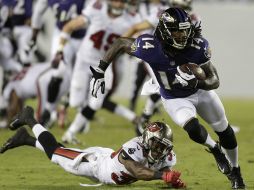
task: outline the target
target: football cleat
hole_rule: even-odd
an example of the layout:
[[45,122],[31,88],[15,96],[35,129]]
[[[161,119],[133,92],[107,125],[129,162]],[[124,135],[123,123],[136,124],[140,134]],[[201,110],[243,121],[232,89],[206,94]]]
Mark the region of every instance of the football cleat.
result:
[[245,185],[243,179],[241,175],[240,167],[233,167],[231,173],[228,175],[227,176],[229,180],[230,180],[232,185],[232,189],[245,189]]
[[50,120],[50,112],[46,109],[45,109],[42,114],[39,120],[39,123],[44,126],[48,125],[47,124]]
[[23,107],[22,111],[15,116],[13,121],[11,123],[9,127],[11,130],[15,130],[20,127],[27,124],[29,120],[34,118],[34,111],[32,107],[28,106],[24,108]]
[[7,151],[7,150],[15,148],[20,146],[25,145],[26,139],[31,136],[29,134],[27,131],[24,127],[20,127],[22,128],[19,128],[15,134],[5,142],[3,146],[0,148],[0,152],[1,154]]
[[216,161],[219,171],[223,173],[224,174],[230,174],[231,170],[231,168],[230,164],[225,155],[222,151],[219,144],[217,143],[214,148],[209,148],[210,152],[209,150],[208,152],[212,153]]

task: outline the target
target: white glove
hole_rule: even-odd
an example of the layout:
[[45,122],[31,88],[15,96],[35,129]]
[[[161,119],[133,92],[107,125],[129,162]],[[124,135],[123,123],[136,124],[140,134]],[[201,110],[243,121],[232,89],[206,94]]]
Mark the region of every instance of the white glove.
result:
[[178,73],[176,74],[175,75],[176,78],[182,86],[182,87],[187,88],[191,88],[189,89],[195,88],[196,88],[196,87],[198,83],[198,81],[194,74],[191,71],[191,74],[186,73],[181,71],[178,65],[177,69]]
[[92,68],[94,67],[90,66],[90,69],[93,74],[92,79],[90,83],[90,90],[92,94],[92,96],[96,97],[97,99],[97,93],[100,87],[101,89],[101,93],[104,94],[105,90],[105,86],[104,71],[97,67],[98,68]]

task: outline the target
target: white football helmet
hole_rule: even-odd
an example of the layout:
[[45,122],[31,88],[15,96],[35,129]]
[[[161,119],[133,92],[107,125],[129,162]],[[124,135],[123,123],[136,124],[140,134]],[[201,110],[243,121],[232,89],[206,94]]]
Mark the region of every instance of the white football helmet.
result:
[[154,122],[148,124],[142,135],[143,140],[142,142],[146,151],[147,151],[147,156],[149,163],[153,163],[157,162],[165,157],[173,148],[173,134],[171,129],[167,124],[160,122]]

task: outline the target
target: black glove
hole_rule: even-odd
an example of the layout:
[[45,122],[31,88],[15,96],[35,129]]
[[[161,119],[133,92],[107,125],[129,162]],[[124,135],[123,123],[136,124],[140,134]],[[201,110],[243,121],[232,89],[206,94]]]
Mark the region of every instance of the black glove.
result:
[[105,72],[101,69],[98,67],[94,68],[91,66],[90,65],[90,69],[93,75],[90,83],[90,88],[92,95],[93,96],[97,98],[97,93],[99,89],[100,87],[101,89],[101,93],[104,94],[105,90],[105,85],[104,74]]

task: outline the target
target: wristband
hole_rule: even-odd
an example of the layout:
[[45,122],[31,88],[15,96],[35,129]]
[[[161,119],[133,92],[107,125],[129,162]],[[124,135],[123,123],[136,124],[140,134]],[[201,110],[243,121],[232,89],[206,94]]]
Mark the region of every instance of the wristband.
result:
[[100,62],[99,66],[98,66],[101,70],[106,71],[106,70],[109,65],[110,64],[102,60],[100,60]]
[[66,40],[68,40],[70,38],[70,34],[62,31],[60,34],[60,37]]
[[61,43],[58,45],[57,52],[63,52],[64,49],[64,45]]
[[154,179],[162,179],[163,173],[164,172],[159,171],[155,171],[154,173],[154,177],[153,175]]

